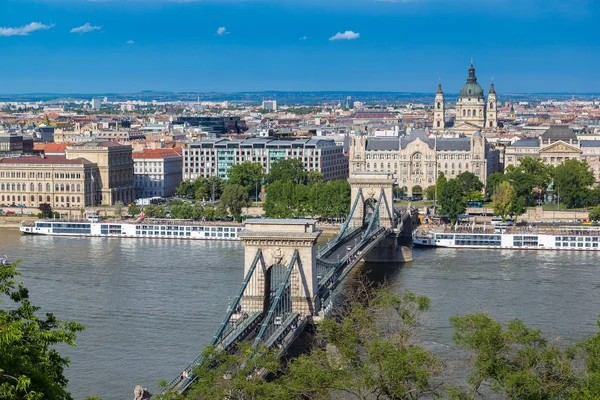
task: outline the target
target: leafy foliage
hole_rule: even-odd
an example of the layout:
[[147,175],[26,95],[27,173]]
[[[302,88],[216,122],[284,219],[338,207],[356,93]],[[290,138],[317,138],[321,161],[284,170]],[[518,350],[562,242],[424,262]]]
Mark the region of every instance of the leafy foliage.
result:
[[39,218],[43,219],[52,218],[53,214],[52,206],[48,203],[41,203],[38,208],[40,211],[39,215],[38,213]]
[[593,221],[600,221],[600,206],[597,206],[589,212],[589,219]]
[[573,359],[573,351],[569,349],[563,350],[555,343],[550,343],[544,338],[539,330],[529,328],[521,321],[517,319],[511,321],[504,327],[487,315],[475,313],[462,316],[454,316],[450,320],[455,330],[453,338],[457,344],[467,349],[472,355],[471,361],[474,371],[468,378],[468,388],[454,388],[451,392],[452,398],[463,399],[472,399],[482,392],[484,382],[489,382],[491,390],[500,393],[510,399],[566,399],[599,398],[571,396],[581,385]]
[[195,199],[203,201],[211,199],[218,200],[222,193],[224,186],[224,181],[216,176],[208,178],[200,177],[193,181],[188,180],[182,181],[176,189],[176,194],[184,198],[191,199]]
[[128,215],[132,217],[134,217],[141,213],[141,210],[139,206],[138,206],[133,202],[128,205]]
[[8,300],[12,303],[7,310],[0,310],[0,398],[32,400],[49,399],[73,399],[66,389],[68,381],[64,375],[64,370],[69,364],[69,358],[60,356],[54,346],[63,343],[71,346],[75,345],[76,333],[83,330],[83,326],[74,322],[61,321],[48,312],[43,319],[35,314],[41,309],[32,305],[29,298],[29,293],[22,283],[17,284],[15,278],[21,274],[17,270],[18,262],[10,265],[0,265],[0,304]]
[[463,196],[468,197],[473,192],[480,192],[483,188],[483,184],[479,178],[474,174],[467,171],[459,174],[456,178],[462,190]]
[[515,198],[515,190],[510,182],[504,181],[499,184],[496,188],[492,197],[493,206],[494,210],[494,214],[501,216],[503,221],[505,221],[508,214],[509,214],[511,205]]
[[284,181],[288,180],[295,184],[306,184],[308,175],[304,168],[303,164],[301,160],[291,158],[293,159],[284,159],[275,161],[271,164],[269,173],[267,177],[268,184],[278,181]]
[[568,208],[572,208],[585,205],[584,202],[588,189],[595,182],[594,174],[590,169],[586,162],[573,159],[568,159],[554,169],[553,176],[556,187],[561,199]]
[[452,179],[443,184],[441,193],[439,193],[439,203],[442,209],[441,213],[448,216],[453,224],[459,215],[465,212],[466,208],[464,202],[462,189],[459,182],[454,179]]
[[247,161],[240,164],[233,165],[228,171],[228,183],[230,184],[243,186],[250,197],[255,197],[260,193],[260,189],[265,176],[263,168],[260,163],[254,163]]
[[427,200],[434,200],[435,198],[436,190],[436,186],[434,185],[428,186],[425,190],[424,194]]
[[143,210],[144,215],[149,218],[165,218],[166,216],[166,210],[164,206],[159,206],[152,204],[145,206]]
[[280,218],[287,218],[307,216],[318,216],[326,218],[343,217],[349,212],[350,202],[350,187],[347,181],[329,181],[325,183],[316,183],[309,186],[301,184],[298,185],[289,180],[276,181],[267,187],[267,198],[264,206],[264,210],[267,217]]
[[234,217],[239,218],[241,214],[243,208],[249,206],[249,201],[248,190],[244,186],[237,184],[226,184],[225,188],[221,197],[221,203],[224,207],[229,208],[229,210]]

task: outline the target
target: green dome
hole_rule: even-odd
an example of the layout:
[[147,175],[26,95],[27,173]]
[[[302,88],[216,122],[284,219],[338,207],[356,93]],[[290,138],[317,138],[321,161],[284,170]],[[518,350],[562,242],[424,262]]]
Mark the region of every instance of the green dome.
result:
[[477,79],[475,75],[475,67],[471,64],[469,71],[469,75],[465,84],[460,91],[460,97],[473,98],[477,98],[484,99],[484,93],[482,87],[477,83]]

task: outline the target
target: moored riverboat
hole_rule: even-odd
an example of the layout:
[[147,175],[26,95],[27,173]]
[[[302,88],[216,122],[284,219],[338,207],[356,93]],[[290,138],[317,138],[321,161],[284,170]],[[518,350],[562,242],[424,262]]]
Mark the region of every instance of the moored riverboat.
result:
[[541,230],[525,228],[516,228],[503,230],[499,232],[492,229],[488,230],[484,228],[447,229],[440,228],[428,230],[418,229],[413,233],[413,244],[417,246],[432,247],[459,248],[504,249],[525,250],[553,250],[576,251],[600,251],[600,230],[594,229],[569,228],[549,230]]
[[162,219],[141,219],[132,222],[120,221],[75,221],[55,220],[21,221],[20,231],[25,234],[32,234],[62,236],[107,237],[132,238],[190,239],[205,240],[224,240],[233,241],[240,240],[238,234],[243,228],[242,224],[230,223],[207,222],[188,220]]

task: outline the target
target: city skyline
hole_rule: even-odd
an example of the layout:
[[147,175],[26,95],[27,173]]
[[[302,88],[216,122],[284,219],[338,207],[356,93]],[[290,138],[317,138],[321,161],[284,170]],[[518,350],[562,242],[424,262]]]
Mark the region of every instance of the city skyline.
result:
[[89,1],[67,0],[8,0],[0,26],[0,46],[5,56],[0,68],[0,93],[134,93],[147,90],[173,92],[249,92],[278,91],[325,92],[329,91],[434,93],[439,78],[446,93],[457,93],[466,79],[469,62],[473,58],[480,84],[487,91],[493,77],[498,93],[589,93],[600,92],[593,67],[600,58],[591,22],[600,14],[600,6],[581,0],[571,2],[494,0],[482,5],[472,0],[457,0],[450,5],[438,0],[331,0],[323,2],[229,0],[217,1],[169,0]]

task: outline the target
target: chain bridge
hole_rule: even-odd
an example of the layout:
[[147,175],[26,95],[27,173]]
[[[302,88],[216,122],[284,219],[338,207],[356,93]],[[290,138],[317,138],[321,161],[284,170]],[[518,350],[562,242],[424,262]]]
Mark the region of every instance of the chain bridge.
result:
[[[225,351],[235,351],[236,345],[242,341],[250,341],[253,347],[263,344],[268,348],[278,349],[282,355],[308,324],[317,321],[330,313],[333,306],[332,293],[348,273],[362,260],[373,262],[404,262],[413,260],[411,249],[400,244],[401,235],[410,235],[416,215],[415,210],[407,209],[402,211],[394,209],[392,193],[394,178],[388,173],[359,172],[352,175],[349,181],[351,188],[351,209],[339,233],[320,248],[316,245],[321,232],[316,229],[316,221],[305,219],[258,219],[246,221],[244,231],[239,234],[245,246],[244,275],[242,284],[228,308],[210,344]],[[173,389],[183,394],[197,378],[193,372],[203,361],[202,353],[184,369],[181,374],[170,382],[166,390]]]

